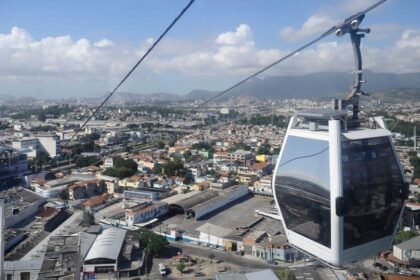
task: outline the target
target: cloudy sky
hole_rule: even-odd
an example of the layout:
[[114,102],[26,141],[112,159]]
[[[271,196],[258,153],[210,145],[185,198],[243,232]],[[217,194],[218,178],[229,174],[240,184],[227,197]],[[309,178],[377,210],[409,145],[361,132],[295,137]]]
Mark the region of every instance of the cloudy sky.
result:
[[[54,0],[2,0],[0,4],[0,93],[19,96],[56,97],[99,96],[112,89],[186,4],[188,0],[89,0],[58,1]],[[183,94],[195,89],[221,90],[251,73],[266,65],[318,35],[347,16],[372,4],[375,0],[321,0],[317,1],[299,0],[292,1],[278,0],[196,0],[194,5],[120,90],[138,93],[169,92]],[[363,43],[364,67],[377,72],[420,72],[420,23],[418,16],[420,0],[390,0],[367,15],[362,25],[373,29]],[[304,51],[264,75],[298,75],[321,71],[352,71],[353,59],[349,38],[330,36],[311,48]]]

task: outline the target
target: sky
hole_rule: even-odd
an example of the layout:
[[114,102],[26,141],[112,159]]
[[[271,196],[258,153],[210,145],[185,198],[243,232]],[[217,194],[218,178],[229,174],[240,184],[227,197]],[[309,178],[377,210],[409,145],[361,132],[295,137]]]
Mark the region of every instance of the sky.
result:
[[[0,5],[0,94],[46,98],[89,97],[100,96],[113,89],[116,85],[186,4],[189,0],[77,0],[67,1],[45,0],[1,0]],[[371,5],[376,0],[297,0],[293,1],[277,0],[197,0],[193,5],[146,60],[119,90],[140,93],[167,92],[185,94],[195,89],[222,90],[272,62],[319,35],[344,18]],[[418,16],[420,0],[389,0],[366,15],[361,27],[370,27],[372,31],[362,42],[364,68],[378,72],[392,72],[399,73],[420,72],[420,23]],[[354,65],[349,36],[338,38],[332,35],[312,47],[301,52],[263,75],[301,75],[323,71],[350,71]]]

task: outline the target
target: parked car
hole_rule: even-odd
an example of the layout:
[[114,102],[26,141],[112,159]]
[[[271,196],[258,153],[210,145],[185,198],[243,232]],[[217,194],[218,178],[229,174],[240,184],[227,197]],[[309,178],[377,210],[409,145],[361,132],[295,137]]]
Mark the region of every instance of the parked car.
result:
[[196,241],[193,241],[189,243],[196,245],[199,245],[200,243]]
[[194,276],[196,277],[205,276],[205,274],[201,272],[194,272]]
[[217,247],[217,250],[224,251],[226,250],[222,247]]
[[267,260],[267,263],[275,265],[279,264],[274,260]]

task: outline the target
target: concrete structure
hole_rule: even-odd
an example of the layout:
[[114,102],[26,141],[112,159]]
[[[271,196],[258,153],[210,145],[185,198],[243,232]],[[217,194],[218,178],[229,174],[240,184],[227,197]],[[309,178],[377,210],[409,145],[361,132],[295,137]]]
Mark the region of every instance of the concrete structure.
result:
[[120,253],[123,246],[124,241],[126,233],[126,230],[121,229],[117,228],[109,228],[104,230],[96,239],[92,245],[84,260],[83,265],[83,274],[89,276],[93,276],[97,273],[113,273],[117,272],[118,268],[118,262]]
[[231,162],[236,162],[242,165],[249,165],[251,160],[253,159],[253,156],[251,151],[247,151],[239,149],[234,152],[230,153],[227,154],[227,160]]
[[38,152],[44,152],[48,154],[52,158],[57,156],[61,154],[60,140],[59,136],[55,135],[43,135],[36,138],[24,138],[17,141],[12,142],[12,146],[17,149],[26,149],[28,157],[32,158],[36,157]]
[[80,236],[63,236],[54,236],[50,237],[42,264],[37,279],[43,280],[52,279],[79,279],[80,269],[81,265],[80,260]]
[[237,185],[229,188],[223,191],[220,191],[218,196],[210,199],[204,202],[194,206],[187,210],[187,215],[191,214],[197,220],[209,214],[238,199],[245,196],[249,193],[248,187],[244,185]]
[[38,275],[42,265],[42,260],[26,260],[10,261],[6,261],[4,264],[6,280],[20,280],[24,279],[29,280],[35,280],[39,279],[39,275]]
[[25,189],[21,187],[16,187],[3,191],[0,195],[0,199],[4,199],[5,224],[5,228],[9,228],[14,226],[18,224],[31,216],[36,214],[39,210],[39,207],[46,202],[46,199],[29,190]]
[[28,170],[28,163],[26,154],[21,154],[17,149],[9,147],[0,146],[0,188],[2,185],[2,181],[8,178],[23,176]]
[[70,176],[59,179],[47,181],[45,180],[33,180],[31,183],[31,187],[34,188],[35,192],[40,195],[44,197],[49,199],[58,198],[59,193],[67,188],[69,184],[72,184],[94,180],[96,177],[92,175],[70,175]]
[[409,265],[420,265],[420,236],[415,237],[401,243],[397,244],[393,246],[393,255],[399,260]]
[[0,279],[4,279],[5,274],[4,271],[4,262],[5,242],[5,237],[4,239],[5,233],[5,224],[4,207],[4,203],[2,199],[0,199]]
[[126,222],[127,226],[133,226],[137,224],[146,222],[154,218],[157,218],[167,213],[168,211],[168,204],[164,202],[157,201],[155,202],[148,202],[137,205],[133,207],[127,208],[125,212]]

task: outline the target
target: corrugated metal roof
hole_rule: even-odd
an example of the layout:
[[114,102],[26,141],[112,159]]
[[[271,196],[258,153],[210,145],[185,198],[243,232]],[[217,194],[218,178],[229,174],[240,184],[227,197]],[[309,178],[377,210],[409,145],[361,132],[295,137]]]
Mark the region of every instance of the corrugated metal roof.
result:
[[109,228],[104,230],[102,234],[97,237],[87,255],[84,261],[100,258],[104,258],[113,260],[117,260],[125,238],[126,230],[117,228]]

